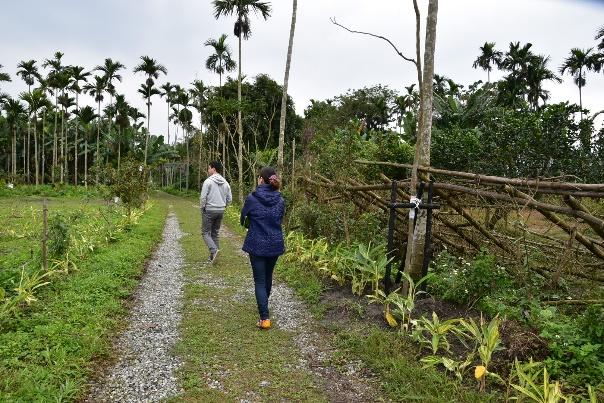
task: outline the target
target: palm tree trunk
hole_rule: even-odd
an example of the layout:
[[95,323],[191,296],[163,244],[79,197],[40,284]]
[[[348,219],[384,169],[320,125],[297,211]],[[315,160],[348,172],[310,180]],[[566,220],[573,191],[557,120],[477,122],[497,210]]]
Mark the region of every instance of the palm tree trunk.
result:
[[24,144],[25,148],[25,152],[24,155],[26,156],[26,160],[24,172],[26,174],[27,182],[28,183],[30,183],[31,178],[30,169],[30,148],[31,126],[31,110],[28,116],[28,120],[27,139],[26,144]]
[[45,165],[46,167],[45,160],[45,137],[46,109],[45,107],[43,114],[42,134],[41,143],[41,154],[42,154],[41,158],[42,162],[41,167],[41,184],[44,184],[45,180]]
[[74,146],[74,183],[77,187],[78,183],[78,142],[79,126],[80,122],[79,117],[79,95],[77,91],[76,93],[76,110],[78,113],[75,133]]
[[87,188],[88,182],[87,178],[88,178],[87,172],[88,170],[88,137],[85,133],[85,144],[84,163],[84,180],[85,188]]
[[16,127],[13,127],[12,146],[12,153],[11,157],[12,171],[13,179],[14,181],[16,175],[17,169],[17,157],[16,144],[17,132]]
[[185,132],[186,152],[187,158],[186,169],[187,169],[185,181],[186,181],[186,190],[190,189],[189,188],[189,167],[190,163],[189,142],[189,138],[190,132],[188,128],[187,128]]
[[[170,145],[170,108],[171,106],[169,101],[167,102],[168,108],[168,119],[167,136],[167,145]],[[169,97],[169,95],[165,95],[168,97]]]
[[120,169],[121,157],[121,144],[122,134],[122,130],[121,126],[118,126],[118,158],[117,169],[119,174]]
[[38,147],[37,126],[37,116],[34,112],[34,150],[35,178],[35,185],[38,186],[39,184],[39,170],[38,151]]
[[[583,116],[582,99],[582,88],[580,80],[579,82],[579,88],[580,106],[580,115],[581,121],[583,120]],[[581,75],[580,76],[581,78]]]
[[145,167],[147,164],[148,143],[150,132],[149,133],[150,122],[150,98],[148,98],[147,103],[148,114],[147,115],[147,131],[145,139],[145,145],[144,162]]
[[57,153],[57,125],[57,108],[58,102],[57,98],[58,96],[56,91],[55,94],[55,99],[54,116],[53,139],[53,158],[51,175],[51,179],[53,184],[55,183],[55,173],[57,161],[58,154]]
[[23,149],[22,153],[23,167],[23,175],[26,176],[26,151],[27,153],[26,146],[27,137],[26,133],[23,133],[22,137]]
[[[413,171],[412,172],[412,195],[420,179],[417,170],[418,165],[429,166],[430,162],[430,153],[432,118],[434,62],[438,5],[438,0],[429,0],[424,57],[424,66],[423,71],[420,112],[420,119]],[[426,210],[421,209],[418,214],[415,227],[413,227],[414,220],[410,219],[409,224],[405,270],[415,281],[421,277],[424,257],[424,248],[426,229]]]
[[293,0],[293,8],[288,47],[284,80],[283,89],[280,120],[278,155],[278,172],[283,173],[284,155],[285,128],[286,118],[287,93],[292,51],[296,20],[297,6],[297,0]]
[[63,184],[64,182],[64,174],[65,176],[64,167],[64,110],[62,107],[61,112],[61,140],[60,144],[61,160],[60,183]]
[[242,156],[243,144],[243,138],[242,115],[241,107],[242,97],[241,91],[242,83],[242,71],[241,67],[242,51],[242,41],[241,37],[242,33],[240,32],[238,45],[239,49],[238,84],[238,153],[237,157],[238,173],[238,185],[239,201],[242,206],[243,204],[243,160]]
[[98,186],[99,180],[100,158],[100,128],[101,120],[100,101],[98,101],[98,109],[97,128],[96,149],[95,164],[97,167],[95,174],[95,181]]

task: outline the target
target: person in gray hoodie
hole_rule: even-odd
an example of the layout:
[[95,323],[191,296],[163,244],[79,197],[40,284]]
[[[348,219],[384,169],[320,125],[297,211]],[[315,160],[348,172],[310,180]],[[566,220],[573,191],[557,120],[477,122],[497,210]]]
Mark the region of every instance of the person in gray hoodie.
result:
[[209,164],[207,172],[208,177],[203,184],[200,196],[200,205],[202,213],[202,234],[204,241],[209,249],[210,254],[209,258],[210,262],[214,262],[219,251],[219,231],[225,208],[233,200],[229,183],[221,176],[222,170],[222,164],[218,161],[213,161]]

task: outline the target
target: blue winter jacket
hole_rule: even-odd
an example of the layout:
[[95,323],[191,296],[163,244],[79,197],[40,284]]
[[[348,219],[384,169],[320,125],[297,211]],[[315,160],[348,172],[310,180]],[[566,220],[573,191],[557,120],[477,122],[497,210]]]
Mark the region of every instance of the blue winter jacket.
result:
[[246,198],[241,214],[240,222],[243,226],[247,218],[249,221],[249,228],[242,249],[246,252],[252,255],[264,257],[270,257],[282,255],[285,251],[284,239],[281,225],[285,210],[285,204],[280,192],[276,191],[271,184],[261,184],[251,193]]

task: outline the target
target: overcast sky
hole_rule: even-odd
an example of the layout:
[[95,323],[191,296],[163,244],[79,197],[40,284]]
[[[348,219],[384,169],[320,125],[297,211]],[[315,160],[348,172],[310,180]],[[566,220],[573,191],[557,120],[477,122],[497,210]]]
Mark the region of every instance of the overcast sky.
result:
[[[36,59],[40,63],[58,50],[65,52],[64,63],[80,65],[90,69],[110,57],[126,65],[123,82],[116,85],[118,91],[125,94],[128,101],[146,112],[146,108],[136,91],[145,78],[131,72],[141,55],[150,55],[168,68],[168,81],[186,86],[194,79],[202,79],[206,84],[217,85],[219,78],[205,69],[204,61],[211,51],[202,44],[206,40],[227,32],[234,58],[237,50],[236,38],[232,34],[233,18],[213,19],[211,0],[21,0],[3,2],[0,18],[0,63],[13,78],[13,82],[3,84],[3,91],[15,95],[27,88],[15,74],[18,61]],[[369,37],[351,34],[331,24],[330,16],[352,28],[388,36],[406,55],[413,56],[415,19],[411,0],[300,0],[289,86],[298,113],[302,114],[310,99],[326,99],[340,94],[349,89],[383,83],[399,90],[415,81],[414,65],[402,60],[385,42]],[[486,73],[471,67],[484,41],[496,42],[498,49],[505,51],[510,41],[532,42],[534,52],[551,56],[551,68],[557,70],[572,47],[587,48],[595,46],[594,36],[598,28],[604,25],[604,0],[441,0],[439,6],[435,71],[467,86],[478,79],[486,80]],[[252,16],[252,37],[243,44],[243,72],[249,77],[266,72],[278,82],[282,83],[291,15],[291,0],[272,1],[272,16],[266,21]],[[594,111],[604,109],[604,74],[589,73],[583,95],[584,105]],[[549,84],[553,101],[571,100],[578,103],[578,89],[567,75],[563,84]],[[165,102],[158,97],[153,101],[151,130],[155,134],[166,133],[166,112]],[[428,0],[420,0],[424,22]],[[490,78],[497,79],[502,75],[495,71]]]

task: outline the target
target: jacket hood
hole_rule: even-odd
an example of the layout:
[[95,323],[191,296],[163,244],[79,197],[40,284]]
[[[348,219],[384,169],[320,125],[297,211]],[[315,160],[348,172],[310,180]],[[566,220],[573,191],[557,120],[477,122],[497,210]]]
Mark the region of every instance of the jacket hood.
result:
[[214,182],[219,185],[226,183],[226,180],[219,174],[214,174],[209,177],[209,179],[210,179]]
[[278,204],[281,199],[281,193],[274,190],[273,186],[269,184],[260,184],[252,194],[264,205],[268,207],[274,206],[274,205]]

